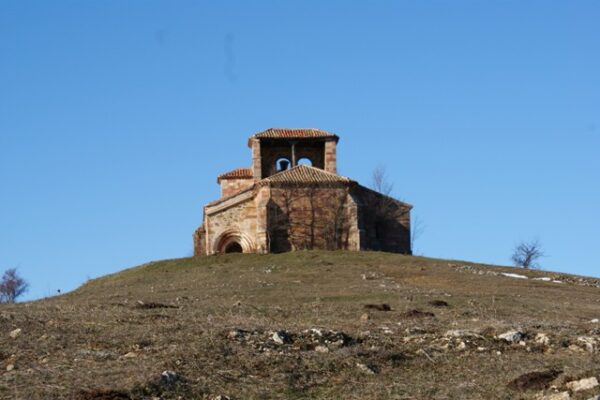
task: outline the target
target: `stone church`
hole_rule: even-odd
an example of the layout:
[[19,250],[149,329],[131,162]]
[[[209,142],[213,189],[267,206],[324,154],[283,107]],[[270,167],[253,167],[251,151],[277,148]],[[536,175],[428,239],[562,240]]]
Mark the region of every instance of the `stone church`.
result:
[[347,177],[338,175],[336,166],[338,135],[317,129],[272,129],[252,135],[247,142],[253,156],[250,168],[238,168],[220,175],[217,180],[221,188],[221,198],[204,206],[204,222],[194,233],[194,255],[235,252],[262,253],[312,249],[377,250],[411,254],[410,229],[410,205],[365,187]]

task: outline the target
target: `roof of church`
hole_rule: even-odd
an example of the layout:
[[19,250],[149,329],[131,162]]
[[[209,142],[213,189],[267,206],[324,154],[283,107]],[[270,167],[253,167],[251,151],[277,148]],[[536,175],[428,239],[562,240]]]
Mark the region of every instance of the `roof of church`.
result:
[[266,130],[255,134],[251,137],[260,139],[265,138],[286,138],[290,139],[297,138],[334,138],[337,140],[337,135],[329,132],[318,129],[312,128],[270,128]]
[[315,167],[303,165],[298,165],[293,168],[282,171],[261,180],[260,182],[269,183],[348,183],[355,182],[350,179]]
[[251,168],[237,168],[233,170],[222,174],[217,177],[218,182],[222,179],[244,179],[253,178],[253,173]]

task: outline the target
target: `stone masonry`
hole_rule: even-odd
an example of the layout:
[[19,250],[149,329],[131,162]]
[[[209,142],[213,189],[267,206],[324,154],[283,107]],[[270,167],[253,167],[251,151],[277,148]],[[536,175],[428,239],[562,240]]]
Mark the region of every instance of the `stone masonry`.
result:
[[204,206],[204,222],[193,234],[195,255],[206,255],[228,252],[263,253],[313,249],[378,250],[410,254],[410,211],[412,206],[367,188],[348,178],[337,174],[337,159],[336,148],[339,136],[317,129],[276,129],[272,128],[253,135],[248,142],[252,155],[252,165],[248,168],[238,168],[219,176],[217,180],[221,187],[221,198]]

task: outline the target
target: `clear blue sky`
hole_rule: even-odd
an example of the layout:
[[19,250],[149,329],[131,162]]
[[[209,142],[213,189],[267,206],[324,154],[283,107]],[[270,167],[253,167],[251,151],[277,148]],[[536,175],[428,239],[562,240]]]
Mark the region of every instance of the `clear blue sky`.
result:
[[339,172],[368,185],[373,168],[385,164],[398,197],[415,205],[414,214],[426,225],[416,250],[428,256],[507,264],[515,241],[539,237],[548,256],[541,261],[546,269],[600,276],[600,1],[479,1],[315,2],[85,1],[0,1],[0,270],[17,266],[31,285],[27,300],[77,288],[83,281],[147,261],[191,255],[191,234],[201,222],[203,204],[218,198],[217,174],[251,163],[246,137],[268,127],[318,127],[339,134]]

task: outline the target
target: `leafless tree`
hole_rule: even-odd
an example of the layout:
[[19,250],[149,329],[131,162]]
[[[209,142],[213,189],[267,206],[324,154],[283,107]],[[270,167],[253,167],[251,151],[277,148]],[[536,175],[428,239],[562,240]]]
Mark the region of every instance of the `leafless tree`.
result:
[[419,255],[415,249],[415,244],[417,240],[421,237],[425,230],[425,226],[422,220],[417,216],[413,216],[415,217],[411,217],[411,224],[410,228],[411,228],[410,236],[411,248],[414,255]]
[[537,268],[540,266],[537,262],[540,258],[544,256],[541,245],[539,241],[536,239],[528,242],[524,241],[517,244],[514,249],[511,258],[515,266],[524,268],[528,269],[533,268]]
[[393,190],[393,184],[389,180],[386,167],[383,165],[379,165],[373,170],[371,180],[371,189],[372,189],[386,196],[390,196]]
[[377,196],[372,198],[373,201],[368,205],[375,211],[376,217],[379,221],[384,221],[397,216],[398,209],[396,200],[392,197],[393,185],[390,181],[387,173],[386,166],[380,165],[373,170],[372,174],[371,189],[383,195],[384,196]]
[[22,278],[19,275],[16,268],[12,268],[5,271],[0,281],[0,303],[13,303],[22,295],[27,291],[29,286],[27,282]]
[[291,249],[300,250],[309,250],[317,247],[318,241],[328,249],[345,248],[348,244],[350,227],[348,221],[346,208],[349,197],[349,192],[347,188],[343,190],[320,190],[326,188],[295,186],[291,185],[277,188],[281,200],[279,204],[271,203],[270,226],[267,233],[269,250],[273,250],[273,246],[277,247],[286,245],[279,241],[281,237],[285,237]]
[[[403,206],[402,202],[392,197],[394,185],[390,180],[385,166],[379,165],[372,172],[370,189],[382,195],[370,196],[367,199],[367,207],[372,210],[374,214],[376,230],[379,227],[386,227],[390,221],[396,221],[405,219],[410,211],[410,208]],[[411,221],[410,242],[410,247],[414,250],[414,243],[424,230],[421,219],[415,218]]]

